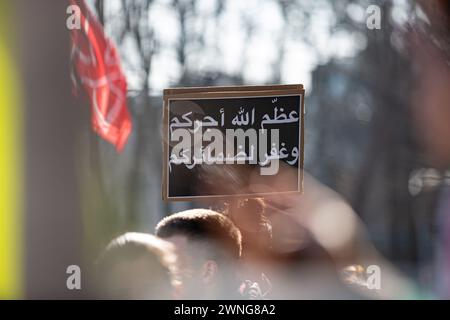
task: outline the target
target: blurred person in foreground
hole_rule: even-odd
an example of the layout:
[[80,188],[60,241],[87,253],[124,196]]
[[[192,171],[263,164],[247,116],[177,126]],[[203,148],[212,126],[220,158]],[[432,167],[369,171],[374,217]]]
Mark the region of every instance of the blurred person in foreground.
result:
[[[269,186],[261,180],[258,168],[248,166],[220,168],[215,167],[205,168],[202,188],[213,190],[217,194],[228,194],[234,185],[239,192],[233,200],[228,200],[223,211],[241,231],[243,248],[239,269],[242,278],[258,281],[261,294],[265,299],[355,299],[363,297],[360,292],[349,290],[340,277],[340,270],[350,264],[370,264],[377,260],[370,247],[365,245],[366,240],[361,235],[361,226],[355,214],[347,203],[338,195],[305,173],[305,194],[282,193],[284,186],[295,184],[292,180],[297,178],[297,169],[280,162],[280,171]],[[392,277],[385,276],[389,285],[384,286],[392,297],[390,290],[393,287],[403,291],[403,286],[398,286],[398,282],[392,281]],[[238,194],[272,194],[262,199],[240,198]],[[203,206],[222,206],[216,201],[206,200]],[[388,268],[383,266],[383,275],[388,274]],[[227,181],[218,185],[214,181]]]
[[[308,173],[304,172],[304,193],[300,195],[281,193],[270,198],[268,206],[272,212],[270,219],[279,225],[276,229],[274,225],[274,252],[297,252],[298,261],[302,263],[292,267],[302,271],[288,275],[284,280],[292,295],[301,298],[310,298],[306,288],[315,293],[312,297],[339,299],[351,299],[368,298],[379,299],[406,298],[415,292],[415,288],[408,279],[401,274],[387,261],[380,255],[371,243],[364,225],[360,219],[343,197],[318,181]],[[348,281],[351,277],[342,276],[344,270],[349,270],[348,266],[362,266],[364,269],[372,265],[380,266],[381,272],[381,287],[376,290],[368,290],[367,283],[363,282]],[[280,175],[272,186],[274,192],[290,179],[295,179],[294,170],[287,168]],[[295,224],[297,226],[289,238],[275,229],[290,231]],[[249,187],[258,186],[258,177],[256,174],[249,182]],[[293,287],[295,282],[303,282],[303,286]]]
[[[266,198],[238,198],[228,202],[225,212],[241,230],[243,249],[242,256],[241,271],[244,277],[253,281],[258,281],[263,297],[270,299],[280,299],[343,298],[359,298],[360,296],[350,291],[339,280],[339,275],[329,254],[313,237],[311,233],[293,219],[270,205],[274,197]],[[276,227],[273,233],[272,227]]]
[[241,233],[231,220],[224,215],[209,209],[193,209],[176,213],[163,219],[156,227],[156,235],[175,244],[180,262],[181,292],[182,298],[195,299],[238,299],[247,298],[240,293],[241,282],[238,276],[238,265],[240,261],[242,248]]
[[129,232],[122,235],[111,241],[99,258],[97,262],[97,272],[99,283],[99,293],[102,298],[115,299],[173,299],[176,295],[176,256],[172,244],[149,234]]
[[[233,200],[226,212],[241,230],[244,242],[242,260],[246,277],[253,273],[256,278],[264,271],[271,283],[270,293],[266,298],[283,299],[313,299],[404,298],[413,297],[415,293],[415,286],[387,261],[381,257],[371,243],[364,226],[357,215],[343,197],[304,172],[304,194],[283,193],[284,185],[292,185],[297,178],[297,169],[280,162],[280,170],[270,186],[262,182],[259,170],[248,167],[248,179],[239,186],[248,194],[263,193],[272,194],[264,198],[264,209],[253,200]],[[353,281],[354,277],[348,277],[349,269],[344,269],[350,266],[361,266],[365,269],[373,264],[381,268],[381,288],[377,290],[368,290],[367,283]],[[220,177],[228,183],[212,185],[213,178],[208,185],[214,187],[216,193],[221,194],[221,187],[229,188],[238,174],[230,169],[209,170],[210,177]],[[268,220],[270,224],[270,233],[266,225]],[[267,291],[262,287],[263,296]]]
[[[411,28],[410,35],[411,55],[416,72],[414,82],[415,88],[411,101],[413,117],[415,121],[416,136],[423,148],[429,164],[443,173],[450,168],[450,49],[450,1],[434,0],[432,1],[420,1],[420,5],[427,17],[427,21],[417,21]],[[440,196],[437,206],[437,237],[435,263],[435,294],[441,298],[450,298],[450,188],[448,184],[443,184],[440,190]]]

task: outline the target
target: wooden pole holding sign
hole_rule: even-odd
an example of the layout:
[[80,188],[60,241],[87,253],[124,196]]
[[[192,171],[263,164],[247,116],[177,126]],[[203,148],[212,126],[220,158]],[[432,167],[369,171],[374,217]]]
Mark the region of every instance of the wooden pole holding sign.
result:
[[[304,137],[304,89],[302,85],[242,86],[182,88],[165,89],[163,98],[164,102],[163,121],[163,165],[162,198],[167,201],[183,201],[201,198],[220,198],[241,196],[250,197],[268,196],[283,193],[303,193]],[[274,189],[273,186],[281,174],[295,174],[297,179],[287,179],[286,183]]]

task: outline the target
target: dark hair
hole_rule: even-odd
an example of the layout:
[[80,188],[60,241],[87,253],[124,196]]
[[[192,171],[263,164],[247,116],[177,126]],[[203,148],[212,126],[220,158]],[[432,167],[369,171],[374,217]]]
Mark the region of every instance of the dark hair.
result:
[[166,238],[177,235],[183,235],[191,241],[195,241],[214,246],[214,250],[210,253],[215,260],[225,262],[231,258],[236,260],[240,258],[242,246],[241,241],[241,233],[231,220],[224,215],[215,211],[206,209],[192,209],[173,214],[160,221],[156,227],[156,235],[162,238]]
[[238,209],[245,208],[245,210],[248,210],[260,215],[265,215],[266,205],[265,201],[261,198],[245,198],[243,199],[239,199],[236,206]]

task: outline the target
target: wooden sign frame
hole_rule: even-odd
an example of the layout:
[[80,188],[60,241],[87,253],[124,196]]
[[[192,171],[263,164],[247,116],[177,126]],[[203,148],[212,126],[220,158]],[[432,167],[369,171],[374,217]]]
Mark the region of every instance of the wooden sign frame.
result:
[[[303,85],[299,84],[294,84],[290,85],[275,85],[253,86],[230,86],[178,88],[163,89],[163,123],[162,127],[163,133],[163,149],[162,162],[163,166],[162,177],[162,199],[165,201],[190,201],[203,198],[229,198],[246,196],[251,197],[273,196],[278,194],[303,193],[304,163],[304,136],[305,106],[304,101],[305,93]],[[298,95],[301,97],[300,110],[301,114],[299,128],[299,144],[301,149],[298,170],[299,179],[298,180],[298,190],[273,193],[254,193],[246,195],[241,194],[225,195],[183,196],[169,197],[168,169],[169,135],[169,100],[188,100],[201,99],[238,98],[282,96]]]

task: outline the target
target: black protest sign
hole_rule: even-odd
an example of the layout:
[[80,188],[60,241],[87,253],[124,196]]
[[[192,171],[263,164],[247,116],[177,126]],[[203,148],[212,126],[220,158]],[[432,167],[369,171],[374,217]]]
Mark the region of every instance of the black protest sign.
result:
[[[290,192],[302,192],[304,147],[304,90],[302,85],[281,85],[277,86],[250,86],[164,89],[163,162],[163,172],[162,195],[165,200],[188,200],[198,198],[227,197],[237,196],[254,197]],[[290,177],[281,183],[279,177]]]

